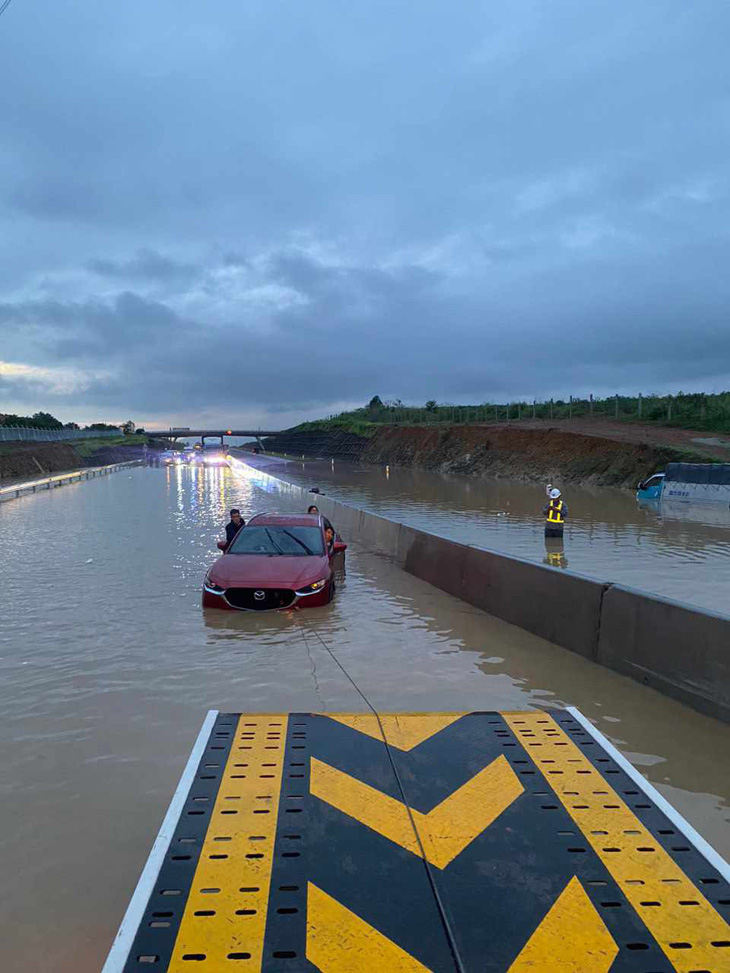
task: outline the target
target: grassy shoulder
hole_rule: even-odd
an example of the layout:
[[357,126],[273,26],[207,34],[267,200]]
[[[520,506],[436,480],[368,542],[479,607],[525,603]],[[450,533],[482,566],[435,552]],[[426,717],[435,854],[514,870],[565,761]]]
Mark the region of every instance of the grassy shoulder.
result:
[[317,431],[353,433],[371,439],[379,427],[404,425],[417,426],[483,424],[494,424],[520,420],[547,420],[551,421],[584,419],[609,421],[623,424],[683,429],[730,434],[730,392],[713,394],[699,393],[682,393],[664,396],[657,395],[617,396],[587,399],[571,398],[567,400],[555,399],[541,402],[515,401],[508,403],[483,403],[471,405],[439,404],[433,399],[421,407],[408,406],[400,400],[385,403],[376,397],[366,406],[334,416],[301,424],[289,432]]
[[103,437],[79,440],[79,439],[66,441],[68,445],[73,446],[81,457],[89,457],[102,448],[113,447],[137,447],[148,444],[149,438],[147,435],[129,435],[123,436]]
[[117,436],[51,441],[17,441],[0,443],[0,455],[8,455],[33,448],[37,450],[60,444],[72,447],[81,457],[88,457],[100,449],[107,447],[138,447],[149,443],[150,437],[146,435],[129,435],[127,436]]
[[366,438],[373,438],[380,426],[392,424],[386,420],[380,421],[371,421],[362,419],[357,413],[345,413],[340,416],[324,419],[305,422],[293,428],[289,432],[309,432],[314,431],[351,433]]

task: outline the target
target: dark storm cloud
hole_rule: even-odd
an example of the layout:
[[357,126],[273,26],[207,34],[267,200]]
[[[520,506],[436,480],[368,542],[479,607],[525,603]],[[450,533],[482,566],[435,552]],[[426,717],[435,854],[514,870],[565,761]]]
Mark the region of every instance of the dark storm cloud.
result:
[[0,28],[0,129],[2,249],[0,264],[0,360],[25,366],[3,376],[2,401],[105,416],[318,414],[338,403],[383,397],[463,399],[730,385],[728,222],[726,37],[730,13],[720,6],[681,8],[656,0],[637,5],[519,0],[488,5],[427,0],[416,8],[394,8],[383,0],[347,7],[325,0],[315,8],[260,0],[203,6],[134,0],[122,8],[88,5],[69,9],[41,0],[37,18],[14,4]]
[[173,260],[153,250],[141,249],[132,259],[119,261],[98,258],[90,260],[87,265],[89,270],[102,277],[120,280],[136,279],[167,282],[190,280],[195,272],[194,265]]

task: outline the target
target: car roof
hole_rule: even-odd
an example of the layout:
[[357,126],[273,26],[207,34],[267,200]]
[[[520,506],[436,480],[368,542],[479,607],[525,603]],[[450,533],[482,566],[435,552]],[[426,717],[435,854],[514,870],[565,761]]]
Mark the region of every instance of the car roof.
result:
[[294,515],[284,515],[276,513],[262,513],[250,519],[248,523],[250,526],[254,524],[264,526],[318,526],[320,522],[319,515],[298,514]]

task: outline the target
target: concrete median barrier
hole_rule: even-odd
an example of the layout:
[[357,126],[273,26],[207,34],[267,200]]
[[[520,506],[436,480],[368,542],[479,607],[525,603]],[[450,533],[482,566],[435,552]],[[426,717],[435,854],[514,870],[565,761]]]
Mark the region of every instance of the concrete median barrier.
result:
[[730,617],[714,614],[607,582],[503,554],[474,545],[466,545],[414,528],[320,495],[303,492],[334,524],[346,540],[355,539],[367,548],[390,557],[407,572],[476,607],[558,645],[615,670],[692,706],[700,712],[730,721]]
[[464,567],[467,547],[444,538],[418,530],[412,530],[410,542],[401,549],[404,556],[402,567],[408,572],[450,594],[465,600],[464,595]]
[[546,639],[591,659],[596,659],[600,614],[604,582],[544,566],[474,546],[469,546],[464,562],[463,598],[471,604]]
[[312,500],[318,507],[321,513],[330,520],[340,534],[345,537],[361,533],[361,522],[364,512],[356,508],[347,506],[329,498],[320,496]]
[[401,523],[398,538],[398,542],[395,557],[396,563],[405,570],[405,566],[408,555],[418,535],[423,533],[417,529]]
[[473,545],[464,545],[332,500],[324,513],[367,548],[394,558],[398,565],[413,575],[470,604],[545,639],[631,677],[685,703],[706,714],[730,721],[730,619],[581,575],[545,566]]
[[704,712],[730,722],[730,618],[704,611],[617,585],[607,586],[603,599],[597,661],[684,702]]
[[362,512],[358,528],[359,534],[367,539],[368,547],[391,558],[396,556],[398,544],[398,537],[401,525],[380,516],[367,512]]

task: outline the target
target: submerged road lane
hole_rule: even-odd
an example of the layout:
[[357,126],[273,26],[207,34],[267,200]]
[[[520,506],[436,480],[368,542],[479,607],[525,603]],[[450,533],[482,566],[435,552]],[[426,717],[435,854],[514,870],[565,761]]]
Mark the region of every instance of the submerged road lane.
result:
[[328,643],[374,704],[383,710],[509,709],[575,703],[618,743],[722,854],[730,853],[728,748],[730,729],[452,598],[355,547],[348,551],[347,578],[332,606],[308,612],[260,616],[200,611],[200,585],[230,505],[240,506],[246,516],[268,508],[289,509],[291,501],[268,495],[226,469],[140,469],[22,499],[0,508],[0,589],[3,593],[0,638],[0,741],[4,778],[0,818],[4,867],[0,885],[5,936],[3,971],[39,969],[53,973],[99,969],[206,710],[299,711],[363,710],[362,702],[319,641]]
[[546,549],[541,509],[546,500],[544,485],[530,481],[447,474],[424,470],[325,461],[288,462],[286,476],[303,487],[317,485],[330,496],[392,519],[462,542],[479,545],[541,563],[636,588],[716,612],[729,614],[728,595],[730,588],[730,509],[720,504],[692,504],[675,501],[637,501],[630,490],[559,483],[569,510],[563,546],[552,543]]

